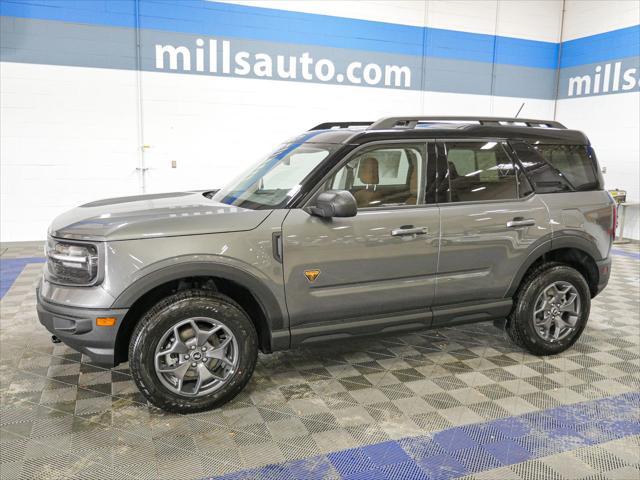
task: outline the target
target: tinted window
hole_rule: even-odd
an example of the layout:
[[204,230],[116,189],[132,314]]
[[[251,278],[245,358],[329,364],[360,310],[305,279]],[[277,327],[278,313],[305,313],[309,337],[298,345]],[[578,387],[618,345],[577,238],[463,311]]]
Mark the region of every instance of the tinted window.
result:
[[584,190],[597,188],[598,183],[593,163],[588,154],[587,147],[580,145],[533,145],[543,158],[562,174],[575,190]]
[[418,194],[421,183],[424,154],[424,145],[395,145],[379,146],[369,149],[357,155],[336,172],[325,184],[323,190],[349,190],[356,199],[359,208],[406,205],[416,205],[418,201]]
[[564,176],[554,167],[541,156],[540,152],[527,143],[521,142],[509,142],[517,155],[526,174],[533,184],[536,192],[541,193],[554,193],[568,191],[572,190],[571,186]]
[[449,182],[443,181],[439,187],[439,200],[451,202],[482,201],[504,199],[514,199],[518,197],[517,171],[501,144],[497,142],[446,142],[446,175]]

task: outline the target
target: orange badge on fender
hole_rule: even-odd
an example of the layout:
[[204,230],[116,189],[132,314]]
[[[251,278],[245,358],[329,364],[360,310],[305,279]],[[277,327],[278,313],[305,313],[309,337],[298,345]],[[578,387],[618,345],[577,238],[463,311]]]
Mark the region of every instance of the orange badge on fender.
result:
[[321,272],[317,269],[312,269],[314,270],[305,270],[304,273],[305,276],[310,283],[313,283],[317,278]]

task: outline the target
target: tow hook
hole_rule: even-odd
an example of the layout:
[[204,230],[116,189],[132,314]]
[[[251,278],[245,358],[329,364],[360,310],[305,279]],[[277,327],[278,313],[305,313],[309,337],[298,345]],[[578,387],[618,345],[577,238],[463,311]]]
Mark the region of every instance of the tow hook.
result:
[[56,344],[61,343],[61,341],[56,335],[52,335],[51,338],[52,343]]

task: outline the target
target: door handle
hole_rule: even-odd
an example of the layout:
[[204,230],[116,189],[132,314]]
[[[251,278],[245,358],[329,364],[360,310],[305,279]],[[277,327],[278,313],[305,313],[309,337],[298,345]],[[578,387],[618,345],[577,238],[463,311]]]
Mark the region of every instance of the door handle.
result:
[[419,235],[423,235],[428,233],[427,227],[419,227],[413,228],[411,225],[407,228],[402,228],[394,229],[390,232],[392,236],[400,236]]
[[536,223],[534,219],[525,219],[521,217],[517,217],[512,220],[507,222],[506,226],[508,227],[506,228],[515,228],[519,227],[532,226]]

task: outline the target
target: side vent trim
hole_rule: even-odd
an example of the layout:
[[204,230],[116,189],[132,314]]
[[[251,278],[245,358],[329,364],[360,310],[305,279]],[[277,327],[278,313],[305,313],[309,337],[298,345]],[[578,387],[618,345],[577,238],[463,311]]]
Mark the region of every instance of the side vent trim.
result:
[[282,236],[282,232],[274,232],[272,235],[272,251],[274,259],[281,264],[283,261],[283,251]]

